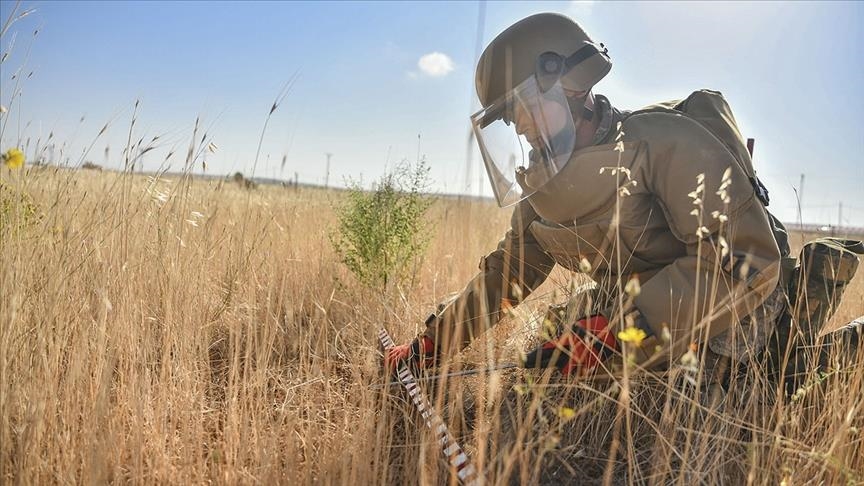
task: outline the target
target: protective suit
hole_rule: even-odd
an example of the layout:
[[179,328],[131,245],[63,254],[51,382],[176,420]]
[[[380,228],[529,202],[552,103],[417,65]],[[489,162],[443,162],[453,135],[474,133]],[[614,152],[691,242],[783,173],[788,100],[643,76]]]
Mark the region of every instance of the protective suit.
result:
[[[614,109],[605,98],[597,96],[598,115],[602,117],[595,144],[575,151],[558,172],[514,207],[510,228],[495,250],[481,260],[480,271],[458,296],[444,304],[427,321],[425,335],[435,343],[437,355],[448,355],[460,350],[501,318],[502,306],[515,306],[544,281],[556,263],[576,272],[586,272],[598,284],[603,306],[598,310],[617,330],[625,325],[620,316],[633,316],[651,337],[642,344],[638,362],[660,368],[684,354],[691,343],[710,343],[713,351],[730,356],[763,347],[771,331],[763,325],[770,319],[744,319],[758,309],[764,314],[777,314],[776,298],[770,303],[772,309],[761,309],[771,295],[777,298],[781,256],[768,213],[760,201],[747,168],[752,167],[744,140],[737,136],[737,146],[726,146],[699,120],[660,106],[625,114]],[[642,289],[633,299],[620,294],[621,285],[637,275]],[[707,97],[720,94],[705,91]]]

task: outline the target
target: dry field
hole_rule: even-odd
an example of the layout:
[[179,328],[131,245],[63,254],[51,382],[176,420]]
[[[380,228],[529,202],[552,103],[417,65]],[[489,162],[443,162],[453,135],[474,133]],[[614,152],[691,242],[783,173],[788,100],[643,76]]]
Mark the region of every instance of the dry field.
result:
[[[463,286],[506,228],[509,214],[482,202],[437,200],[430,213],[435,237],[412,281],[382,294],[363,289],[337,260],[327,237],[341,193],[318,190],[263,187],[249,191],[232,184],[170,176],[157,179],[113,173],[32,168],[22,171],[0,170],[8,201],[0,243],[0,484],[100,483],[167,484],[456,484],[437,445],[399,391],[371,387],[381,381],[376,331],[386,325],[397,341],[414,336],[434,304]],[[777,400],[776,391],[752,369],[747,385],[734,388],[723,407],[708,407],[680,379],[637,374],[624,380],[562,381],[548,373],[520,372],[450,380],[432,397],[488,484],[805,484],[864,484],[864,362],[858,364],[804,390],[796,401]],[[542,309],[572,278],[559,270],[526,304],[462,357],[482,363],[513,359],[529,337],[529,309]],[[831,326],[864,314],[864,271],[860,271]]]

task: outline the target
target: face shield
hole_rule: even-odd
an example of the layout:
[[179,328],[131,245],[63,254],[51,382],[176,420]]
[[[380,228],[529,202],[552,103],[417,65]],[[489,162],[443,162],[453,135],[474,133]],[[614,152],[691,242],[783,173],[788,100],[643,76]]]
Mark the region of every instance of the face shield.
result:
[[[569,160],[576,148],[577,127],[583,118],[585,103],[589,92],[581,92],[575,98],[573,88],[567,90],[571,95],[569,102],[564,89],[570,72],[585,54],[579,51],[568,59],[550,51],[538,56],[535,74],[471,117],[472,127],[498,204],[502,207],[510,206],[532,195],[559,172]],[[571,111],[571,104],[578,108]],[[598,51],[591,45],[594,54]]]

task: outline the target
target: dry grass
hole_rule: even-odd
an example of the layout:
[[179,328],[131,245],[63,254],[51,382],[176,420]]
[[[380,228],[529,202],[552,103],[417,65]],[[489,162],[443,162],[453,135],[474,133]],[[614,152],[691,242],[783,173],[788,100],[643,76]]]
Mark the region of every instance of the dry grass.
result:
[[[231,483],[442,484],[455,481],[435,443],[400,395],[368,387],[381,381],[375,331],[385,325],[398,341],[413,336],[435,303],[464,285],[507,226],[508,213],[483,203],[441,200],[431,210],[438,231],[412,285],[381,295],[363,290],[337,261],[326,238],[338,192],[263,187],[251,192],[230,184],[171,177],[156,180],[120,174],[32,168],[25,174],[2,171],[3,181],[16,193],[29,193],[42,217],[25,220],[18,204],[0,238],[0,482],[5,483]],[[558,382],[556,377],[520,372],[454,381],[437,389],[438,405],[489,484],[584,482],[687,484],[861,483],[864,479],[864,366],[860,363],[794,402],[775,401],[775,393],[757,374],[732,392],[724,407],[708,408],[674,376],[660,379],[644,376],[623,382]],[[495,329],[494,357],[511,358],[528,334],[518,315]],[[834,322],[864,314],[864,274],[860,272]],[[540,307],[569,276],[557,271],[526,307]],[[465,356],[489,361],[484,342]],[[559,417],[561,406],[575,410],[574,417]]]

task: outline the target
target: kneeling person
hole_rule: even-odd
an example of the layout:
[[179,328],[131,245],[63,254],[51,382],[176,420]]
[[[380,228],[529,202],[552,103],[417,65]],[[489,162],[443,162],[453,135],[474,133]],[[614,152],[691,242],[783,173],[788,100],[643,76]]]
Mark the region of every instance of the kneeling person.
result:
[[[623,113],[592,89],[612,69],[607,47],[594,42],[576,22],[559,14],[539,14],[521,20],[497,36],[481,55],[476,72],[476,89],[483,108],[472,117],[473,127],[497,202],[501,207],[513,207],[511,226],[495,250],[481,260],[480,271],[457,297],[442,305],[426,322],[426,331],[412,342],[390,349],[385,358],[388,363],[409,359],[428,367],[462,349],[499,320],[505,306],[516,306],[543,282],[556,264],[587,274],[599,285],[600,305],[561,336],[541,346],[531,357],[542,364],[554,364],[565,373],[589,371],[619,348],[615,334],[630,325],[655,338],[639,361],[660,368],[681,357],[693,342],[735,359],[764,347],[777,313],[781,252],[789,253],[785,240],[779,242],[746,146],[720,93],[700,90],[684,101]],[[685,114],[686,110],[720,113],[722,142],[710,124]],[[642,290],[632,298],[619,298],[621,284],[638,275]]]

